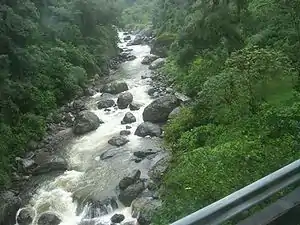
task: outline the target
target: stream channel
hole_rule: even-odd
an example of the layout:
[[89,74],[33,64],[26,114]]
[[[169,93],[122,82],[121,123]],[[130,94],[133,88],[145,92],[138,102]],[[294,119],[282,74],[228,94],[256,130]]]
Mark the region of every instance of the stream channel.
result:
[[[142,106],[139,110],[131,111],[136,118],[136,123],[128,124],[132,127],[130,128],[120,124],[125,114],[130,111],[128,108],[122,110],[115,107],[110,107],[111,111],[97,108],[97,103],[102,93],[95,94],[87,103],[88,109],[97,115],[104,123],[100,125],[98,129],[76,138],[63,149],[67,158],[69,170],[58,176],[43,183],[31,199],[27,207],[32,208],[35,214],[32,225],[37,225],[39,216],[43,213],[48,212],[55,214],[61,219],[60,225],[77,225],[81,224],[106,225],[110,225],[112,216],[117,213],[123,214],[125,219],[122,223],[133,222],[129,224],[137,224],[136,220],[131,215],[131,208],[124,206],[117,200],[118,208],[115,209],[109,204],[105,206],[108,214],[104,215],[99,214],[96,218],[89,218],[89,214],[91,205],[84,200],[92,199],[93,201],[104,200],[110,197],[114,197],[117,199],[117,187],[120,180],[134,170],[138,168],[141,172],[141,179],[148,178],[147,174],[149,170],[165,153],[157,154],[151,158],[147,158],[137,164],[133,159],[133,152],[138,150],[147,149],[160,149],[162,142],[161,138],[139,137],[133,134],[139,124],[143,123],[143,118],[142,114],[145,107],[154,100],[146,93],[151,86],[151,79],[142,79],[140,76],[151,73],[147,65],[141,64],[142,59],[151,53],[149,45],[136,45],[128,47],[137,59],[123,63],[114,75],[116,81],[123,81],[127,83],[129,88],[128,92],[132,93],[134,102],[141,104]],[[127,144],[119,148],[111,146],[107,141],[114,136],[118,136],[121,130],[130,130],[131,134],[127,137],[129,141]],[[99,157],[107,150],[112,150],[119,151],[113,157],[103,160]],[[126,42],[122,41],[118,46],[122,48],[126,48]],[[120,33],[120,40],[123,40],[124,34]],[[118,96],[114,95],[113,100],[117,100]]]

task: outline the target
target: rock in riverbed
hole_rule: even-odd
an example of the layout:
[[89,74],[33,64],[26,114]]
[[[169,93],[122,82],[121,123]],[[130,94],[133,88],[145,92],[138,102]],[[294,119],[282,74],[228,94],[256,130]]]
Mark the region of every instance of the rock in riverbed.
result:
[[142,137],[148,136],[148,135],[152,137],[157,136],[155,137],[160,137],[160,136],[162,133],[162,131],[159,125],[154,124],[150,122],[144,122],[138,126],[135,132],[135,135]]
[[142,61],[141,63],[145,65],[149,65],[154,61],[158,59],[159,57],[155,55],[147,55],[149,56],[145,56]]
[[117,106],[118,104],[119,109],[124,109],[128,107],[128,105],[132,103],[133,99],[133,95],[129,92],[125,92],[125,93],[120,94],[117,101]]
[[129,186],[124,190],[121,191],[118,197],[121,202],[126,206],[129,207],[134,199],[136,199],[139,195],[140,194],[145,190],[145,184],[141,181],[139,181]]
[[110,99],[102,99],[97,103],[98,109],[109,108],[114,106],[115,104],[114,100]]
[[97,129],[103,121],[100,120],[97,115],[89,111],[83,111],[82,113],[81,111],[77,117],[76,115],[75,122],[73,129],[74,134],[81,135]]
[[32,222],[35,214],[34,210],[29,208],[25,208],[21,210],[18,215],[17,219],[18,225],[31,225]]
[[148,121],[154,123],[166,122],[168,119],[169,114],[177,107],[180,105],[180,100],[174,96],[172,95],[168,95],[159,98],[155,100],[144,109],[143,116],[144,121]]
[[153,61],[149,67],[149,69],[154,70],[158,69],[164,66],[165,62],[165,59],[163,58],[158,58],[160,59],[155,59],[157,60]]
[[124,190],[129,186],[135,183],[136,182],[137,182],[141,175],[141,171],[139,170],[135,170],[133,171],[132,171],[130,175],[127,176],[122,179],[121,180],[119,183],[119,188],[122,190]]
[[132,216],[137,218],[139,225],[149,225],[151,222],[153,218],[155,212],[162,206],[162,202],[160,200],[144,197],[142,197],[137,199],[132,202],[132,209],[133,213]]
[[110,144],[114,146],[115,146],[119,147],[124,145],[130,141],[126,138],[122,136],[114,136],[116,137],[112,137],[108,142]]
[[124,82],[113,82],[109,84],[107,84],[103,87],[102,92],[107,93],[114,94],[118,94],[120,93],[128,90],[128,85]]
[[112,216],[111,219],[110,219],[112,223],[121,223],[125,218],[126,217],[122,214],[116,214]]
[[124,117],[121,123],[124,124],[128,124],[136,122],[136,118],[135,117],[131,112],[127,112]]
[[131,111],[135,111],[140,109],[142,105],[134,102],[130,104],[129,107]]
[[58,225],[62,222],[61,221],[56,215],[49,213],[45,213],[43,214],[42,214],[38,220],[38,225]]

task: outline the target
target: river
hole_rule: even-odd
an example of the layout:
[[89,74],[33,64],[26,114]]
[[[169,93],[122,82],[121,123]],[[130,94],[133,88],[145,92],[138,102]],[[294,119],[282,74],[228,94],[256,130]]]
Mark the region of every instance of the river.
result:
[[[86,199],[101,200],[108,197],[117,196],[116,186],[120,180],[134,169],[140,169],[142,173],[141,178],[147,178],[147,172],[157,159],[146,159],[139,163],[132,161],[133,151],[148,148],[159,148],[162,140],[158,138],[142,138],[134,135],[134,132],[139,124],[143,122],[142,114],[145,107],[154,100],[147,94],[147,90],[151,87],[149,79],[140,79],[146,73],[151,73],[147,66],[141,64],[143,57],[150,54],[150,48],[146,45],[138,45],[129,47],[137,58],[134,60],[123,63],[115,74],[116,81],[125,81],[129,87],[129,92],[133,94],[134,102],[140,103],[143,106],[137,111],[132,111],[138,121],[129,125],[131,133],[128,137],[129,143],[119,149],[120,153],[109,159],[105,160],[100,159],[100,154],[113,147],[108,144],[108,140],[113,136],[118,135],[121,130],[126,130],[126,126],[120,123],[128,109],[121,110],[113,107],[110,112],[97,109],[97,100],[102,94],[97,92],[88,103],[89,110],[95,113],[100,119],[104,121],[97,130],[75,139],[64,149],[65,153],[70,169],[61,175],[51,180],[44,182],[41,187],[32,198],[27,207],[31,207],[35,212],[35,216],[32,225],[36,225],[40,215],[45,212],[50,212],[55,214],[62,220],[61,225],[76,225],[82,223],[89,209],[89,205],[84,205],[84,207],[79,207],[79,203]],[[136,221],[131,216],[131,208],[122,206],[118,201],[119,207],[116,211],[109,210],[108,215],[98,217],[93,219],[93,224],[99,225],[111,224],[110,219],[113,214],[117,213],[121,213],[126,216],[124,222],[129,221]],[[125,48],[127,42],[120,42],[120,47]],[[123,40],[124,33],[120,33],[120,40]],[[115,101],[118,96],[114,96]]]

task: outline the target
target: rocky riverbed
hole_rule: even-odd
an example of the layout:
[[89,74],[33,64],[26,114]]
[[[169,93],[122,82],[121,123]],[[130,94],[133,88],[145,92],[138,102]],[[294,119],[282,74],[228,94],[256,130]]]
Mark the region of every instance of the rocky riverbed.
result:
[[150,224],[152,215],[161,205],[158,192],[162,176],[167,168],[170,157],[169,153],[162,148],[163,125],[167,120],[178,112],[179,108],[187,99],[166,85],[161,75],[157,70],[164,65],[166,60],[150,54],[150,48],[146,45],[151,38],[140,35],[132,35],[120,33],[122,53],[112,61],[111,66],[116,71],[104,82],[96,75],[82,97],[61,108],[57,115],[53,115],[49,118],[48,131],[49,135],[39,143],[30,143],[31,151],[24,156],[16,159],[18,167],[15,174],[16,184],[14,190],[3,192],[0,196],[3,203],[1,214],[2,218],[1,225],[15,224],[15,217],[19,225],[77,225],[136,224],[145,225]]

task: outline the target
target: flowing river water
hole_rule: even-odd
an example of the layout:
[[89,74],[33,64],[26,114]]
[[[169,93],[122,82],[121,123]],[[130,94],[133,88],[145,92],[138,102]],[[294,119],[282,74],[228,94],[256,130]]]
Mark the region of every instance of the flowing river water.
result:
[[[89,209],[88,203],[79,209],[79,203],[86,199],[102,200],[112,196],[117,196],[116,187],[122,178],[135,169],[140,169],[142,173],[141,178],[147,178],[147,170],[159,159],[146,159],[139,163],[132,161],[133,151],[152,148],[159,148],[161,141],[159,138],[142,138],[134,135],[134,132],[139,124],[143,122],[142,114],[145,107],[154,100],[146,93],[150,87],[150,83],[149,79],[141,79],[141,76],[151,72],[147,66],[141,64],[143,57],[150,54],[150,48],[146,45],[137,45],[128,47],[132,50],[132,54],[138,57],[134,60],[123,63],[115,75],[117,81],[125,81],[129,87],[129,92],[133,93],[134,101],[143,105],[138,111],[132,111],[137,120],[135,123],[131,124],[131,133],[128,137],[129,141],[125,146],[118,149],[119,154],[107,160],[101,160],[100,156],[104,151],[114,148],[108,144],[108,140],[113,136],[119,135],[119,132],[126,129],[126,125],[122,125],[121,121],[128,109],[121,110],[116,108],[111,108],[110,112],[97,109],[97,100],[101,96],[101,92],[94,95],[88,103],[89,110],[95,113],[100,119],[104,121],[97,130],[75,139],[64,149],[65,153],[70,169],[63,174],[51,180],[44,182],[29,202],[28,206],[34,210],[35,216],[32,225],[36,225],[39,217],[41,213],[48,212],[54,213],[62,220],[61,225],[78,225],[86,218],[86,214]],[[118,202],[120,207],[114,211],[110,210],[108,215],[98,217],[93,219],[93,224],[100,225],[111,224],[110,217],[116,213],[121,213],[126,216],[124,222],[136,220],[131,217],[131,207],[122,207],[122,204]],[[119,47],[123,48],[126,46],[126,42],[121,42]],[[124,34],[120,33],[120,40],[123,40]],[[113,96],[115,101],[118,96]]]

